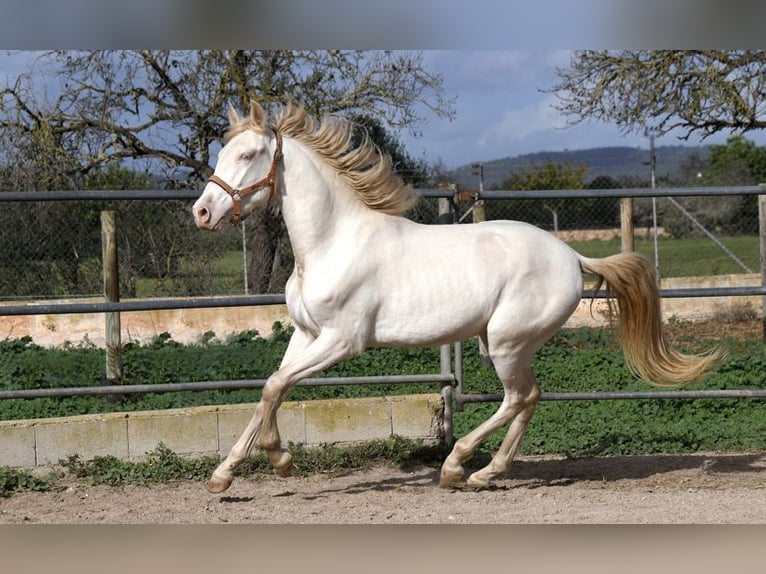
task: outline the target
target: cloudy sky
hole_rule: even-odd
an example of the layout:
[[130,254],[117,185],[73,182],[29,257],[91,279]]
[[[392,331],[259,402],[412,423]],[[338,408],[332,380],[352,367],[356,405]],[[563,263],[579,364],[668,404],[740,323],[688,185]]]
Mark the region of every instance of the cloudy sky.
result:
[[[424,155],[432,162],[440,159],[447,169],[478,161],[486,161],[541,151],[557,151],[609,146],[633,146],[648,149],[650,141],[642,134],[622,135],[614,126],[599,122],[588,122],[567,128],[565,118],[554,109],[556,95],[540,91],[551,89],[557,82],[556,67],[568,67],[571,52],[566,50],[482,50],[478,51],[424,51],[424,63],[429,70],[443,76],[446,97],[456,96],[456,118],[452,121],[430,115],[418,138],[402,132],[402,140],[415,158]],[[687,143],[669,135],[656,140],[656,145],[700,144],[699,140],[691,138]],[[751,133],[745,136],[763,146],[766,137]],[[706,139],[704,143],[724,143],[726,134]]]
[[598,123],[565,130],[565,121],[553,107],[556,95],[540,91],[550,89],[556,82],[555,68],[568,66],[570,51],[482,50],[477,51],[424,51],[424,63],[429,70],[442,75],[446,97],[456,97],[456,118],[451,121],[430,116],[419,139],[403,133],[402,138],[410,152],[417,157],[424,154],[432,161],[440,160],[449,168],[475,161],[482,161],[540,151],[587,148],[603,145],[639,145],[645,137],[620,138],[617,130]]
[[[448,169],[478,161],[482,162],[529,153],[610,146],[633,146],[648,149],[648,139],[641,134],[621,135],[614,126],[592,121],[572,127],[565,127],[565,119],[554,109],[555,95],[541,91],[549,89],[557,82],[556,67],[568,67],[571,52],[567,50],[523,49],[519,50],[424,50],[423,61],[427,69],[442,76],[445,97],[455,97],[456,116],[454,120],[441,119],[424,109],[426,122],[417,128],[422,135],[416,137],[405,131],[399,135],[412,156],[417,158],[424,157],[431,163],[439,161]],[[0,81],[7,82],[27,70],[33,59],[31,53],[1,53],[0,58]],[[672,136],[666,136],[655,141],[658,146],[685,143]],[[745,136],[761,145],[766,144],[766,135],[752,133]],[[724,143],[726,134],[707,139],[704,143]],[[689,140],[688,144],[699,144],[699,140]]]

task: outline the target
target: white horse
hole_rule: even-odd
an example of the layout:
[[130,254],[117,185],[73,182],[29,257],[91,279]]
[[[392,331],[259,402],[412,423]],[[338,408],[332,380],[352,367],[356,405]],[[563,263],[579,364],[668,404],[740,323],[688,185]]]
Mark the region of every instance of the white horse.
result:
[[494,416],[457,441],[441,468],[440,485],[453,486],[463,481],[464,465],[486,437],[503,425],[511,422],[503,444],[487,466],[471,474],[466,483],[479,489],[507,471],[542,393],[529,366],[532,356],[564,323],[582,299],[582,273],[593,275],[616,296],[621,326],[621,340],[628,364],[638,376],[653,384],[678,385],[703,378],[718,358],[717,351],[702,355],[683,355],[668,345],[662,331],[660,301],[654,271],[645,258],[636,254],[620,254],[601,259],[586,258],[547,232],[522,222],[496,221],[455,226],[418,224],[400,216],[416,201],[414,191],[392,173],[391,161],[369,141],[351,149],[352,124],[330,116],[317,123],[303,108],[291,104],[280,108],[271,124],[260,106],[253,103],[246,118],[229,108],[230,126],[213,175],[192,209],[197,227],[214,231],[260,208],[277,207],[285,220],[295,259],[295,268],[286,285],[286,303],[295,330],[279,369],[269,377],[249,425],[207,483],[213,493],[225,491],[233,480],[233,471],[256,445],[266,452],[274,469],[284,477],[291,472],[291,454],[282,451],[275,412],[295,383],[371,347],[406,347],[443,344],[478,336],[485,344],[504,390],[504,398]]

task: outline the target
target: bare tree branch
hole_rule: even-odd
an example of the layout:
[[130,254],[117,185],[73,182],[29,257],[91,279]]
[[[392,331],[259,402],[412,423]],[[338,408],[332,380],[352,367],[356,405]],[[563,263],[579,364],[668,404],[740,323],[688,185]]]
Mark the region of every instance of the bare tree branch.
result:
[[651,126],[660,135],[679,129],[683,140],[695,134],[704,138],[725,130],[741,133],[766,127],[766,53],[762,51],[708,51],[574,51],[569,68],[556,69],[560,82],[551,89],[559,98],[557,108],[567,116],[571,126],[590,118],[616,124],[624,133],[639,132]]
[[50,51],[42,59],[59,67],[61,90],[55,102],[41,101],[30,76],[3,89],[0,107],[0,126],[29,132],[45,123],[64,152],[78,158],[78,164],[86,171],[119,158],[151,158],[172,167],[184,167],[197,177],[208,176],[211,151],[226,128],[225,103],[246,107],[251,99],[265,103],[298,100],[316,113],[366,113],[383,119],[391,128],[414,127],[423,119],[417,111],[420,104],[439,116],[453,117],[453,103],[442,97],[441,78],[424,70],[420,54],[407,52],[320,51]]
[[[26,161],[34,162],[35,179],[23,184],[39,188],[55,186],[77,187],[86,175],[127,159],[149,162],[155,174],[162,168],[181,174],[167,185],[196,185],[213,171],[209,161],[228,125],[224,106],[229,103],[244,109],[252,99],[267,104],[297,100],[317,115],[328,113],[370,116],[390,128],[415,128],[422,120],[422,108],[439,116],[453,117],[453,102],[442,96],[442,78],[426,72],[418,52],[312,51],[263,50],[259,51],[188,51],[124,50],[72,51],[60,50],[47,52],[39,60],[59,71],[52,101],[45,97],[33,74],[24,75],[0,91],[0,150],[24,147]],[[253,235],[252,253],[260,258],[252,263],[254,285],[260,290],[266,289],[281,228],[269,222],[267,214],[252,217],[260,232]]]

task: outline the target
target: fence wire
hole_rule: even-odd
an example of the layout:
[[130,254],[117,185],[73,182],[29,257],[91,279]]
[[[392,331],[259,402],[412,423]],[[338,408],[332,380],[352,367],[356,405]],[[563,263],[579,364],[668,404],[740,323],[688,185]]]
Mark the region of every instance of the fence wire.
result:
[[[35,193],[0,192],[0,300],[42,300],[100,296],[103,292],[100,215],[102,209],[114,210],[117,216],[120,292],[122,298],[187,297],[252,294],[253,275],[268,272],[272,278],[268,292],[280,293],[294,263],[285,230],[280,228],[269,248],[277,252],[270,270],[258,268],[261,230],[249,220],[241,227],[230,227],[217,234],[199,232],[194,225],[190,211],[192,192],[175,193],[169,200],[156,193],[103,192],[96,199],[56,201],[57,192],[40,193],[41,201],[34,200]],[[715,195],[691,195],[695,190],[666,190],[668,196],[634,196],[635,249],[656,260],[661,277],[673,277],[757,273],[760,269],[758,199],[753,190],[738,195],[735,188],[732,194],[720,189]],[[485,192],[479,204],[469,193],[453,197],[454,220],[465,224],[478,219],[511,219],[525,221],[555,233],[585,255],[602,257],[620,251],[620,194],[632,190],[579,190],[571,192],[517,192]],[[424,196],[406,216],[423,224],[445,222],[440,216],[439,200],[450,193],[425,189]],[[107,200],[110,193],[119,199]]]

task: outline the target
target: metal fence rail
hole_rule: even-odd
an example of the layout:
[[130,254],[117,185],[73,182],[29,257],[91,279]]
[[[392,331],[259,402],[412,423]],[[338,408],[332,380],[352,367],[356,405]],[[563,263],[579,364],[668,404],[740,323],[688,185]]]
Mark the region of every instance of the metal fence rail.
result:
[[[266,379],[242,379],[237,380],[125,385],[106,385],[95,387],[75,387],[0,391],[0,399],[22,399],[52,397],[65,397],[95,395],[118,395],[194,391],[246,389],[261,389],[266,383]],[[361,385],[439,383],[450,385],[454,382],[454,377],[449,372],[417,375],[396,375],[345,377],[323,377],[311,378],[300,381],[297,386]]]
[[[0,315],[68,314],[73,313],[117,313],[131,311],[271,305],[285,303],[285,294],[174,298],[78,303],[37,303],[0,306]],[[445,437],[451,437],[453,397],[458,411],[467,403],[502,401],[502,394],[463,394],[463,377],[462,344],[457,343],[453,358],[450,346],[443,346],[440,372],[428,375],[405,375],[313,378],[302,381],[300,385],[344,385],[430,383],[441,383],[445,407]],[[640,198],[742,195],[764,195],[766,186],[739,186],[737,187],[646,188],[594,190],[550,190],[530,191],[504,190],[483,192],[481,200],[539,199]],[[153,393],[226,389],[261,388],[265,383],[264,379],[215,381],[146,385],[115,385],[58,389],[35,389],[12,391],[0,391],[0,399]],[[199,196],[200,190],[80,191],[0,192],[0,202],[118,201],[147,201],[194,200]],[[731,390],[562,393],[543,393],[540,400],[722,399],[766,398],[766,390]],[[755,287],[663,289],[660,296],[670,298],[766,295],[766,285]],[[418,189],[423,198],[448,200],[453,210],[456,206],[456,195],[454,189]],[[605,297],[604,292],[584,291],[583,297]]]
[[215,308],[285,304],[285,294],[262,294],[260,295],[226,296],[218,297],[200,297],[140,300],[73,303],[43,303],[4,305],[0,304],[0,315],[17,316],[27,315],[56,314],[98,313],[113,312],[144,311],[172,309]]
[[[586,189],[549,190],[496,190],[481,192],[481,199],[489,200],[498,199],[588,199],[596,197],[617,198],[687,197],[709,196],[746,195],[761,195],[766,193],[766,184],[752,186],[717,186],[672,188],[668,187],[644,188]],[[417,190],[422,197],[429,198],[450,198],[454,197],[454,191],[441,189],[426,188]]]
[[[556,401],[569,400],[580,401],[603,400],[633,400],[656,399],[724,399],[766,398],[766,389],[745,389],[735,390],[726,390],[676,391],[647,391],[625,392],[594,392],[542,393],[540,400],[545,401]],[[493,402],[499,402],[503,400],[503,396],[499,394],[480,394],[466,394],[462,396],[462,403]]]
[[[178,298],[109,302],[65,303],[41,303],[6,305],[0,304],[0,315],[11,316],[92,313],[148,311],[172,309],[217,308],[285,304],[285,294],[264,294],[220,297],[192,297],[184,300]],[[663,298],[726,297],[731,296],[766,296],[766,286],[752,286],[750,287],[734,287],[663,289],[660,293]],[[590,290],[584,290],[582,295],[584,299],[597,298],[607,298],[603,290],[597,293]]]

